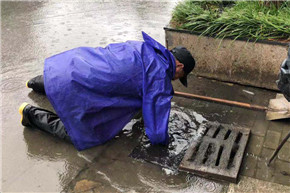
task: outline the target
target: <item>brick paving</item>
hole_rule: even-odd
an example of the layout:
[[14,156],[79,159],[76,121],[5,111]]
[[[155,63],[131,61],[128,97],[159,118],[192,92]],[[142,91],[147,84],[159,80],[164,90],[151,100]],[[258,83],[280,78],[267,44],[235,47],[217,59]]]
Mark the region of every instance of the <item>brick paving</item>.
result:
[[271,149],[276,149],[278,147],[281,135],[281,131],[279,132],[274,131],[270,130],[268,130],[264,141],[263,147]]
[[[266,164],[274,151],[282,140],[288,133],[290,129],[290,120],[285,120],[267,121],[265,118],[265,112],[261,112],[218,104],[203,101],[191,100],[175,97],[174,99],[179,105],[186,103],[186,106],[193,109],[211,121],[217,121],[223,123],[231,124],[246,127],[251,129],[251,136],[246,151],[240,171],[240,175],[255,178],[261,180],[280,184],[290,186],[290,140],[285,144],[274,161],[273,161],[269,167]],[[190,93],[203,95],[231,100],[265,106],[268,106],[268,101],[276,96],[277,92],[238,85],[227,84],[202,78],[198,78],[194,76],[190,76],[189,81],[191,83],[188,88],[183,88],[179,82],[175,82],[174,85],[175,90]],[[254,95],[250,95],[242,91],[244,90],[248,90],[254,93]]]

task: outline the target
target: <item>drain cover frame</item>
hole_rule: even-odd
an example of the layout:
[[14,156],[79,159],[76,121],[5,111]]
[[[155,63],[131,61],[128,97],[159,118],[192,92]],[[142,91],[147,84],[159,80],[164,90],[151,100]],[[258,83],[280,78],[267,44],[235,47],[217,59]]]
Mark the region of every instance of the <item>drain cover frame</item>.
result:
[[212,179],[226,181],[234,183],[237,183],[238,179],[238,175],[250,134],[250,129],[246,128],[238,127],[234,127],[229,125],[213,123],[207,125],[203,138],[199,142],[193,141],[190,145],[186,152],[184,157],[181,162],[179,168],[180,170],[193,173],[200,176]]

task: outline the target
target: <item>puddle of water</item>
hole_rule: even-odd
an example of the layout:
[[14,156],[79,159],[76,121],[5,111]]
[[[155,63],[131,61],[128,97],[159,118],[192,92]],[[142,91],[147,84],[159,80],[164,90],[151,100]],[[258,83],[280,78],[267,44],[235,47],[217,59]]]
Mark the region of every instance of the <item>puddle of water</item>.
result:
[[[207,121],[207,120],[200,115],[195,112],[191,110],[180,107],[173,103],[171,109],[168,127],[169,138],[170,138],[168,146],[155,145],[151,145],[151,144],[144,131],[142,121],[136,121],[134,125],[133,124],[133,129],[137,128],[142,129],[143,133],[140,137],[140,144],[136,147],[134,149],[130,155],[132,157],[140,160],[144,160],[161,166],[171,170],[171,172],[165,169],[164,171],[167,173],[177,172],[180,163],[190,143],[199,141],[203,135]],[[124,131],[127,132],[127,129]]]
[[185,178],[186,178],[184,183],[168,185],[168,184],[158,182],[143,176],[138,176],[140,180],[143,184],[147,185],[149,190],[148,192],[153,192],[184,193],[193,193],[191,192],[197,193],[201,193],[224,192],[225,188],[223,184],[217,183],[213,181],[198,177],[191,174],[187,174]]

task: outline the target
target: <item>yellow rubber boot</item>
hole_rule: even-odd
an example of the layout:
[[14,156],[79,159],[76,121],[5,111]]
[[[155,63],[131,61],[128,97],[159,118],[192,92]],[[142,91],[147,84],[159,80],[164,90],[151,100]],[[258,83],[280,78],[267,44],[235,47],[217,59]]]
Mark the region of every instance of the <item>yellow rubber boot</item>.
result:
[[21,123],[23,126],[23,116],[24,118],[23,112],[24,108],[28,105],[29,105],[29,104],[25,102],[21,104],[19,108],[19,112],[21,116]]
[[26,85],[27,88],[29,88],[28,84],[29,80],[27,80],[25,85]]

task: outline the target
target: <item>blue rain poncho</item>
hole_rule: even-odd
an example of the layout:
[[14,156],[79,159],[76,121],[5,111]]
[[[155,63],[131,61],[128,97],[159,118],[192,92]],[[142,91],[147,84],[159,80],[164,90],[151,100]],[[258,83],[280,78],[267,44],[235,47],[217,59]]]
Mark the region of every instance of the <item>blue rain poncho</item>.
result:
[[83,150],[104,143],[117,135],[142,107],[146,134],[149,138],[152,144],[168,144],[168,122],[171,105],[170,103],[173,95],[173,90],[171,82],[175,73],[175,60],[172,54],[163,46],[142,31],[144,41],[129,41],[122,43],[117,43],[111,44],[104,48],[79,47],[53,56],[45,60],[44,73],[44,80],[45,90],[48,98],[64,125],[75,147],[79,150]]

